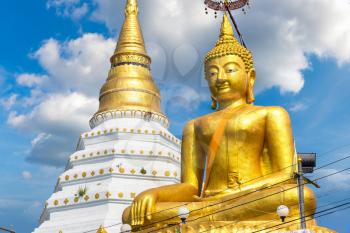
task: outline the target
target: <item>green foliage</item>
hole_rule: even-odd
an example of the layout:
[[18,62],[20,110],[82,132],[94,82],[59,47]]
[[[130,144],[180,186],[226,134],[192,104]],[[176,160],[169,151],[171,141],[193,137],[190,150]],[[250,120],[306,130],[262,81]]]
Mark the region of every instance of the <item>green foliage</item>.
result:
[[79,187],[78,191],[76,195],[76,196],[80,197],[84,197],[86,195],[87,191],[87,187],[86,186],[84,187]]
[[148,173],[147,172],[143,167],[140,171],[140,173],[144,175]]

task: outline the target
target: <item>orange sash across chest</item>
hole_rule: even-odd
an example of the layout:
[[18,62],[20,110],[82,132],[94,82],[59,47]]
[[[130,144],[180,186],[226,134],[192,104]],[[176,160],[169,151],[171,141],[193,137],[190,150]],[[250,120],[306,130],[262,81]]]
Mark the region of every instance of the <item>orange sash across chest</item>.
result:
[[205,173],[203,177],[205,180],[203,180],[201,191],[201,195],[199,196],[203,197],[209,181],[209,179],[214,161],[217,154],[218,149],[226,128],[228,121],[233,117],[235,113],[237,113],[240,108],[244,106],[244,105],[224,112],[222,117],[218,124],[212,137],[209,146],[207,154],[206,164],[204,173]]

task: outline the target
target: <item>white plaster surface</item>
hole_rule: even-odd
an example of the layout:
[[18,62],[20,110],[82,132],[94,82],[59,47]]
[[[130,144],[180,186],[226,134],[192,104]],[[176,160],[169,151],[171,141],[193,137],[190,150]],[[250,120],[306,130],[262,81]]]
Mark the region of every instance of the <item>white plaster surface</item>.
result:
[[[77,151],[71,155],[66,169],[60,176],[54,192],[47,201],[40,220],[40,226],[33,231],[33,233],[79,233],[91,232],[95,233],[100,225],[104,226],[108,232],[119,232],[122,214],[124,209],[131,204],[134,196],[149,188],[172,184],[180,182],[181,172],[181,163],[180,140],[176,138],[160,122],[136,117],[107,119],[99,122],[97,126],[90,131],[82,134],[78,144]],[[85,196],[77,197],[78,189],[87,187]]]

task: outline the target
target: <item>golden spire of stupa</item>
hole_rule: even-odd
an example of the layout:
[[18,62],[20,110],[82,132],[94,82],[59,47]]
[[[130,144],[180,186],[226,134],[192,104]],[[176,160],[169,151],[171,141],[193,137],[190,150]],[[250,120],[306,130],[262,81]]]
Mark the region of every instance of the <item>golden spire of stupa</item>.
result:
[[102,224],[97,231],[96,233],[109,233],[104,229],[106,228],[103,228]]
[[121,31],[119,37],[118,43],[115,52],[114,56],[112,58],[112,62],[119,59],[124,54],[130,54],[130,53],[139,55],[145,65],[150,65],[150,59],[146,52],[144,41],[141,29],[138,18],[138,5],[137,0],[127,0],[125,11],[125,20]]
[[160,97],[159,90],[152,78],[150,70],[151,59],[147,54],[141,29],[138,17],[138,4],[137,0],[127,0],[125,10],[125,19],[114,54],[111,58],[111,68],[106,82],[101,89],[100,94],[100,106],[98,111],[95,115],[105,112],[114,111],[123,111],[125,110],[138,111],[162,115],[160,108]]

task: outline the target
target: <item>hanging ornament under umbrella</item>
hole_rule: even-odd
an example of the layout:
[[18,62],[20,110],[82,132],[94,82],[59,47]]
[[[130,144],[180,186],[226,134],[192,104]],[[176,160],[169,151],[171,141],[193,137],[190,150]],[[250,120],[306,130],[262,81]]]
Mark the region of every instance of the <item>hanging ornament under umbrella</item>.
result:
[[207,15],[208,13],[208,8],[209,8],[215,11],[214,16],[215,14],[215,18],[217,18],[217,12],[220,11],[224,12],[228,12],[229,15],[233,23],[238,35],[239,39],[241,43],[244,47],[247,47],[243,39],[243,37],[239,30],[238,26],[231,12],[231,11],[241,9],[246,14],[245,7],[250,7],[250,5],[249,0],[226,0],[222,1],[218,0],[205,0],[204,3],[206,6],[205,11]]
[[211,9],[217,11],[226,11],[228,7],[229,10],[235,10],[243,8],[246,6],[249,6],[249,0],[227,0],[223,1],[215,0],[205,0],[205,5]]

